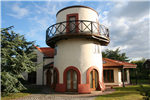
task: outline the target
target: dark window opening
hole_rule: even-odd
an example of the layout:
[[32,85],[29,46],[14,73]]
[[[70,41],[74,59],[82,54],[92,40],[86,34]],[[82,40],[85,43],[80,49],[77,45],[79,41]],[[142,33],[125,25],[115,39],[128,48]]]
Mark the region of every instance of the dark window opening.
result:
[[114,82],[114,74],[113,70],[104,70],[103,72],[104,78],[104,82],[106,83],[109,82],[107,83],[111,82]]
[[32,73],[28,73],[28,82],[32,84],[36,84],[36,72],[30,72]]
[[55,55],[57,55],[57,46],[55,46]]

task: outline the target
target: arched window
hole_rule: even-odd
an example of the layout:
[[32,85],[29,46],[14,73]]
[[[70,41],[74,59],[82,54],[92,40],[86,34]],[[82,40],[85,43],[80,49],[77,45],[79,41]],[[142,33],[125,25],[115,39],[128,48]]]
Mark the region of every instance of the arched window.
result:
[[54,89],[55,89],[57,82],[58,84],[57,80],[58,76],[57,77],[57,72],[58,71],[54,70]]
[[77,91],[77,82],[78,84],[77,77],[77,72],[75,70],[71,69],[67,71],[67,81],[66,79],[67,83],[66,81],[67,85],[66,83],[67,87],[66,85],[67,91]]
[[52,74],[49,68],[46,73],[46,84],[47,86],[51,86],[51,74]]
[[98,87],[98,73],[94,68],[90,73],[90,86],[91,90],[96,90]]

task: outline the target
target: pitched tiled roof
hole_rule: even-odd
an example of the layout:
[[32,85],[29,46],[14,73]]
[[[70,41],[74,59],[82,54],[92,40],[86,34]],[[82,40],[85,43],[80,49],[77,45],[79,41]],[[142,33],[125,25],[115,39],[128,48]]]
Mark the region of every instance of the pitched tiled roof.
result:
[[41,47],[40,49],[42,50],[43,54],[47,57],[54,57],[54,49],[53,49],[49,47]]
[[40,47],[40,48],[36,46],[35,46],[37,49],[47,57],[54,57],[54,49],[50,48],[51,47]]
[[104,69],[106,67],[122,67],[126,68],[124,67],[132,68],[136,68],[138,66],[135,64],[133,64],[121,61],[111,59],[105,58],[103,58],[103,65]]

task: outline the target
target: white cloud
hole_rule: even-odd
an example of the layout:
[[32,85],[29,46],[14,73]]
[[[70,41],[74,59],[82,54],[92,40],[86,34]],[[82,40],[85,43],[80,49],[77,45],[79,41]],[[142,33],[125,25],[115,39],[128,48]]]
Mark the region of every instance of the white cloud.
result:
[[32,2],[33,5],[29,7],[32,7],[30,8],[34,7],[34,10],[31,12],[33,12],[33,16],[29,18],[28,19],[29,23],[31,23],[30,26],[31,27],[29,31],[30,32],[27,32],[26,36],[28,36],[30,38],[34,38],[34,40],[41,41],[44,43],[45,43],[46,29],[50,26],[56,23],[55,20],[56,22],[56,14],[59,9],[59,7],[63,7],[62,6],[61,2],[52,2],[48,1],[50,2],[42,2],[38,3]]
[[26,37],[31,38],[35,38],[33,40],[45,41],[45,39],[42,34],[37,34],[40,32],[36,29],[31,29],[29,30],[31,31],[27,32]]
[[28,16],[29,12],[30,11],[26,8],[23,8],[19,7],[19,5],[20,4],[16,3],[12,6],[12,10],[14,13],[7,14],[14,17],[20,19],[26,16]]
[[149,45],[150,47],[149,40],[150,40],[149,35],[149,2],[115,2],[114,5],[114,7],[108,11],[103,11],[99,18],[100,21],[101,19],[101,23],[105,25],[109,28],[110,32],[110,44],[107,46],[106,47],[102,47],[103,50],[107,48],[113,50],[114,50],[119,47],[120,47],[121,52],[125,52],[127,56],[131,59],[138,59],[145,58],[149,58],[149,52],[150,54]]
[[82,0],[76,0],[75,4],[81,4],[85,2]]

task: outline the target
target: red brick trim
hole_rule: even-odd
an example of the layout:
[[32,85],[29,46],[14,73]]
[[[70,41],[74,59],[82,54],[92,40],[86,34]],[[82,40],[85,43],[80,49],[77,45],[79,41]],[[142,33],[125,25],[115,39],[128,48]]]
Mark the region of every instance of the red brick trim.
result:
[[80,94],[87,93],[91,93],[90,84],[78,84],[78,93],[82,93]]
[[51,86],[51,89],[54,89],[54,81]]
[[[86,83],[90,85],[90,80],[89,80],[90,79],[90,72],[94,69],[97,70],[98,73],[98,81],[99,83],[98,83],[98,88],[99,90],[104,91],[105,90],[105,85],[103,81],[103,78],[102,78],[102,82],[100,82],[100,77],[99,76],[100,75],[100,72],[99,69],[96,66],[92,66],[87,70],[87,73],[86,73]],[[103,71],[103,70],[102,70]],[[103,73],[103,72],[102,72]],[[103,75],[102,76],[103,76]]]
[[99,85],[99,90],[104,91],[105,91],[106,88],[104,82],[100,82],[99,80],[99,84],[98,87]]
[[86,76],[86,83],[89,84],[90,84],[90,79],[89,81],[90,77],[90,73],[93,69],[97,70],[98,74],[98,81],[100,81],[99,74],[100,74],[99,69],[95,66],[90,67],[87,71]]
[[104,72],[103,74],[104,69],[102,65],[102,81],[104,84],[104,74],[103,76]]
[[66,84],[67,84],[66,82],[67,78],[66,80],[67,75],[67,71],[71,69],[75,70],[77,73],[77,78],[78,84],[81,84],[81,73],[79,69],[73,66],[71,66],[67,67],[64,71],[63,76],[63,84],[65,84],[65,92],[66,90]]
[[107,87],[116,86],[120,86],[118,85],[104,85]]
[[[68,14],[66,18],[66,21],[70,21],[69,20],[70,17],[75,17],[76,19],[74,20],[79,20],[79,18],[78,13],[74,13],[72,14]],[[67,22],[67,25],[65,26],[68,26],[66,30],[67,35],[69,32],[68,28],[69,29],[70,29],[69,26],[70,28],[69,23],[70,22]],[[76,28],[76,33],[79,33],[79,28]],[[77,26],[79,22],[77,21],[75,23]]]
[[65,84],[57,84],[55,90],[57,92],[59,92],[64,93],[65,91]]

